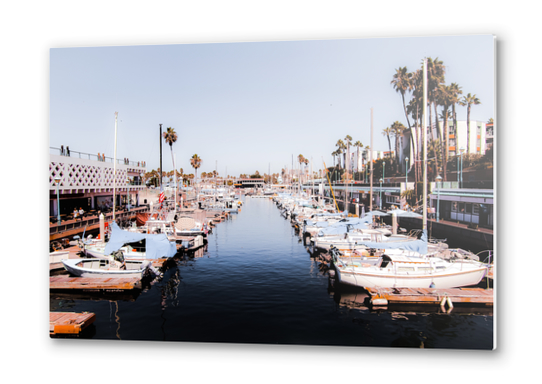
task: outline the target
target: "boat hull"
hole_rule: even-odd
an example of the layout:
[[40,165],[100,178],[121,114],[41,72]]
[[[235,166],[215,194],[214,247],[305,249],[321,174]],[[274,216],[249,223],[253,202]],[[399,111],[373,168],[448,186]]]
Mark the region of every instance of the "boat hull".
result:
[[124,270],[114,268],[112,264],[107,260],[91,259],[71,259],[67,260],[61,260],[64,267],[71,275],[79,277],[136,277],[141,278],[144,271],[145,270],[141,268],[142,262],[135,262],[125,261],[128,269]]
[[354,268],[336,268],[337,274],[340,283],[353,286],[371,288],[431,288],[442,289],[453,288],[476,285],[484,278],[487,272],[487,268],[483,267],[460,271],[456,269],[445,273],[417,275],[411,275],[392,273],[381,273],[358,271]]

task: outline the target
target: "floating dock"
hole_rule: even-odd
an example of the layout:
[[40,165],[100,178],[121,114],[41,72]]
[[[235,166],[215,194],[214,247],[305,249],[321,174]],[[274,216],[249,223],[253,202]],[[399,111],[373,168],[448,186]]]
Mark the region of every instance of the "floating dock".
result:
[[50,290],[53,291],[78,290],[89,292],[120,292],[141,289],[141,280],[137,277],[120,277],[112,278],[108,277],[102,278],[93,277],[89,278],[79,277],[74,277],[62,275],[60,276],[50,276]]
[[96,317],[94,313],[83,313],[61,312],[50,312],[50,336],[69,335],[78,335],[95,321]]
[[493,306],[494,295],[493,294],[493,289],[471,288],[457,288],[443,289],[421,288],[363,288],[370,294],[370,303],[375,306],[384,306],[390,304],[425,304],[445,306],[452,308],[454,304],[467,304],[474,305]]

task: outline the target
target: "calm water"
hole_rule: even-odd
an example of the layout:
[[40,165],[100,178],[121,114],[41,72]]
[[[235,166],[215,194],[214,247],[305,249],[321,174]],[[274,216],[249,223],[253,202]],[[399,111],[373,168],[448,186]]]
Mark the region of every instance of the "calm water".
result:
[[208,246],[193,257],[184,257],[172,263],[161,281],[155,281],[135,297],[110,296],[94,298],[69,295],[61,297],[51,295],[51,311],[95,312],[98,318],[84,337],[99,339],[186,341],[195,342],[259,343],[289,344],[480,349],[491,349],[493,345],[493,312],[486,309],[454,309],[450,314],[443,313],[437,308],[404,308],[373,311],[363,305],[365,294],[359,289],[330,288],[327,272],[310,254],[294,231],[289,221],[284,219],[272,200],[247,197],[240,213],[217,226],[208,238]]

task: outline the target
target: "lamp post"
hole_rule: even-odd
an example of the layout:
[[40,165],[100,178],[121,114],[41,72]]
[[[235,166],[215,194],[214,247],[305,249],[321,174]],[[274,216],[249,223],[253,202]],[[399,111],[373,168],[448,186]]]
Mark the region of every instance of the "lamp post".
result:
[[436,217],[436,221],[439,222],[439,218],[440,214],[439,209],[440,191],[440,183],[442,179],[442,178],[439,174],[436,179],[437,183],[437,208]]
[[385,179],[385,166],[386,164],[384,160],[383,165],[383,173],[382,178]]
[[460,175],[460,188],[462,188],[462,180],[463,182],[462,173],[462,166],[463,168],[462,162],[463,164],[462,160],[464,149],[462,146],[460,149],[461,156]]
[[54,179],[55,185],[56,183],[57,201],[57,224],[60,225],[61,223],[60,211],[59,200],[59,186],[61,178],[57,176]]
[[382,209],[382,186],[383,180],[384,179],[380,178],[380,198],[379,196],[380,204],[379,202],[380,206],[380,209]]

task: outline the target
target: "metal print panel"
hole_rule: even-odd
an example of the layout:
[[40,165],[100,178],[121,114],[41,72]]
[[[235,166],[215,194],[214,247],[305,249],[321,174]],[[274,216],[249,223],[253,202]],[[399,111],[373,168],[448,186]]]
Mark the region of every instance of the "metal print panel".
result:
[[495,41],[492,35],[456,36],[70,48],[50,49],[50,159],[49,163],[50,297],[50,336],[99,339],[297,345],[491,350],[495,348],[494,295],[496,258],[493,235],[495,227]]

